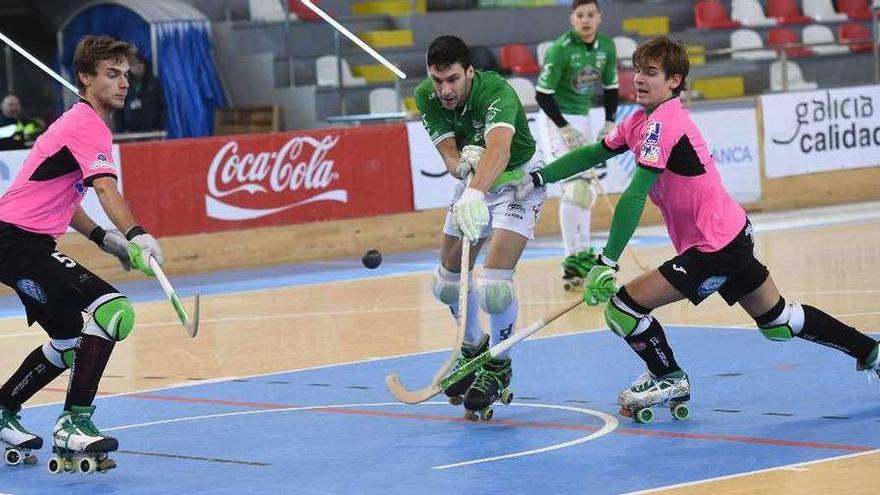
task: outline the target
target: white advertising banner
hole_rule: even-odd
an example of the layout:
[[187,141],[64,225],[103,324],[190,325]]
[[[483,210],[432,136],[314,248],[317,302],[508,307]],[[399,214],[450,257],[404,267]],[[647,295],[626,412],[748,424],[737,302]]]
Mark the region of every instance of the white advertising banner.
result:
[[765,170],[767,177],[779,177],[853,168],[880,166],[880,86],[862,86],[858,87],[768,95],[762,96]]
[[[8,188],[12,181],[20,170],[30,150],[13,150],[0,152],[0,196]],[[87,193],[82,203],[83,208],[94,221],[103,227],[108,228],[115,228],[112,223],[106,215],[97,198],[96,194],[92,188],[88,188]],[[120,161],[119,146],[114,144],[112,151],[113,159],[116,166],[116,171],[119,182],[120,189],[122,189],[122,175]]]
[[[758,201],[761,195],[756,114],[756,110],[752,108],[743,109],[692,111],[691,115],[708,143],[725,186],[734,198],[740,202]],[[420,210],[447,206],[452,193],[455,181],[447,172],[438,152],[429,139],[420,122],[409,122],[407,126],[411,161],[415,209]],[[628,152],[609,160],[606,176],[601,180],[607,193],[621,193],[627,186],[635,170],[635,156]],[[604,122],[604,109],[595,108],[590,111],[591,128],[599,130]],[[618,122],[628,118],[638,107],[634,105],[621,105],[618,111]],[[548,195],[560,196],[560,186],[556,184],[548,186]],[[528,114],[533,137],[537,135],[535,114]]]

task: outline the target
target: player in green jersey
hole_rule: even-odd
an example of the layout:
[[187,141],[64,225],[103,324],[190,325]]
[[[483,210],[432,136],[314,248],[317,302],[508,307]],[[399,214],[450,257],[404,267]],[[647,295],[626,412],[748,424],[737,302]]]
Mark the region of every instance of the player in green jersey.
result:
[[[545,197],[544,189],[539,189],[520,200],[515,200],[508,192],[493,194],[488,189],[502,172],[516,170],[530,171],[540,169],[543,165],[528,126],[526,115],[516,93],[503,77],[493,72],[476,71],[471,64],[469,48],[459,37],[444,35],[433,40],[429,46],[426,59],[430,77],[418,85],[414,92],[415,101],[423,116],[423,125],[440,154],[450,174],[460,180],[454,192],[444,226],[440,265],[433,276],[432,291],[438,300],[449,306],[456,321],[463,310],[469,313],[460,361],[471,357],[511,335],[518,315],[518,304],[513,283],[513,274],[523,249],[534,234],[534,228]],[[505,353],[489,361],[475,374],[445,390],[452,403],[463,403],[473,419],[473,412],[486,409],[508,389],[512,372],[510,357]],[[488,252],[476,284],[468,284],[467,308],[459,308],[460,269],[462,239],[474,245],[470,252],[471,267],[482,246],[488,243]],[[484,338],[477,307],[488,313],[490,328],[488,339]]]
[[[538,117],[539,142],[545,160],[550,161],[576,147],[591,143],[592,135],[588,114],[591,106],[592,93],[597,83],[602,84],[605,115],[605,122],[596,139],[600,139],[613,128],[618,102],[618,79],[616,50],[612,39],[598,32],[602,17],[597,0],[573,0],[570,18],[571,29],[556,39],[546,53],[536,88],[536,98],[541,110]],[[599,179],[591,172],[563,183],[559,213],[562,236],[566,258],[562,263],[564,287],[572,290],[580,285],[595,256],[590,247],[590,232],[591,210],[596,200],[596,190],[593,181]],[[604,176],[604,170],[599,170],[599,177]]]

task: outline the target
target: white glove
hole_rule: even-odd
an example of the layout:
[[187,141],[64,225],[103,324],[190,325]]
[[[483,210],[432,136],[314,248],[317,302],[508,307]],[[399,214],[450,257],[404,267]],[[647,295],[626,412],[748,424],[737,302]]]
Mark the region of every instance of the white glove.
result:
[[154,275],[149,263],[149,258],[153,257],[160,265],[164,265],[164,257],[161,248],[155,238],[151,235],[147,233],[139,226],[135,226],[126,233],[126,238],[130,241],[128,245],[128,249],[131,265],[135,268],[142,271],[146,274],[152,276]]
[[600,130],[597,135],[597,141],[603,141],[604,137],[611,133],[614,129],[616,125],[615,122],[609,121],[605,121],[604,125]]
[[130,271],[131,265],[128,249],[129,243],[123,234],[119,231],[114,229],[105,230],[98,225],[88,237],[98,245],[100,249],[109,254],[118,258],[123,270]]
[[453,218],[464,238],[469,242],[474,243],[478,241],[483,230],[489,223],[489,212],[488,207],[484,200],[485,194],[478,190],[468,187],[464,191],[461,197],[453,206]]
[[456,171],[458,178],[464,180],[471,173],[476,173],[477,168],[482,155],[485,151],[485,148],[477,145],[467,145],[462,148],[461,152],[459,165]]
[[585,145],[587,141],[584,135],[570,124],[569,124],[559,128],[559,132],[566,146],[570,149],[576,148]]

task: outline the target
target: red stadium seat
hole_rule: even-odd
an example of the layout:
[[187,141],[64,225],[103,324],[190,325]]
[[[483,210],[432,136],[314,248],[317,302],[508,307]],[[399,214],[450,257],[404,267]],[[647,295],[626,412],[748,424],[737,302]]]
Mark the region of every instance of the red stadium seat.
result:
[[[290,12],[296,14],[298,20],[305,21],[315,21],[320,20],[320,17],[310,9],[305,6],[300,0],[288,0],[288,4]],[[312,0],[313,4],[320,7],[320,0]]]
[[839,27],[838,39],[843,42],[865,41],[861,43],[849,44],[851,52],[870,52],[873,50],[872,41],[872,34],[870,28],[862,24],[854,23],[848,23]]
[[739,27],[740,23],[731,19],[724,5],[714,0],[705,0],[696,4],[694,12],[695,16],[695,24],[697,28],[706,29],[733,29]]
[[838,11],[847,14],[851,20],[871,20],[872,16],[869,0],[837,0],[837,7]]
[[812,18],[803,15],[798,5],[797,0],[769,0],[767,6],[768,16],[776,19],[781,24],[807,24],[812,22]]
[[636,92],[634,84],[634,80],[635,72],[631,70],[619,69],[618,73],[619,85],[619,96],[623,101],[634,102],[636,98]]
[[[768,46],[775,48],[779,48],[784,45],[789,44],[800,44],[801,40],[796,32],[790,29],[781,27],[771,29],[768,33]],[[812,50],[806,47],[801,46],[799,47],[793,47],[785,48],[785,52],[788,57],[799,57],[810,56],[814,54]]]
[[508,71],[514,74],[527,75],[535,75],[540,72],[540,68],[530,50],[526,45],[518,44],[509,44],[501,47],[500,52],[500,68]]

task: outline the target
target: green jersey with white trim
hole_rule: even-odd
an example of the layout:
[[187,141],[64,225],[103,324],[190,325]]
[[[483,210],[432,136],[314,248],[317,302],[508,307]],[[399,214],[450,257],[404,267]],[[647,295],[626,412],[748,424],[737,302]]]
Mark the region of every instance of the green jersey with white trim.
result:
[[589,112],[592,91],[596,83],[600,81],[604,89],[618,89],[617,55],[615,47],[612,39],[598,32],[593,43],[586,44],[574,31],[569,30],[554,41],[546,53],[542,70],[537,82],[536,91],[553,95],[559,109],[563,114],[584,115]]
[[503,77],[493,71],[475,71],[472,85],[465,106],[450,111],[443,108],[439,98],[435,93],[432,80],[428,78],[419,84],[414,91],[415,102],[422,115],[422,122],[431,140],[435,145],[449,137],[455,137],[456,147],[460,150],[466,145],[476,145],[485,147],[485,135],[494,128],[501,126],[515,130],[510,149],[510,158],[505,170],[512,170],[528,162],[535,153],[536,145],[529,129],[526,114],[516,93]]

